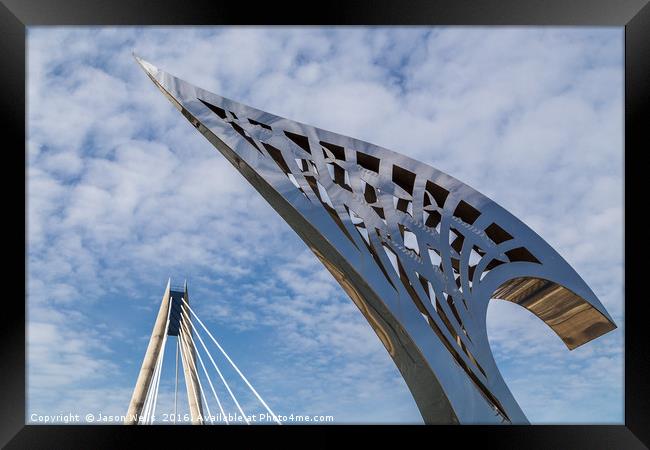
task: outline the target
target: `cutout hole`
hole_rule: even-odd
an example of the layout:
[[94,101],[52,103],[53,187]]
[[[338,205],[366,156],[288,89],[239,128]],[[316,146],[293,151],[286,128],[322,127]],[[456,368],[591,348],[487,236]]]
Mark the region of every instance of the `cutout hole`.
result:
[[539,264],[540,262],[524,247],[517,247],[519,248],[512,249],[505,252],[511,262],[519,261],[530,262]]
[[485,230],[486,235],[497,245],[509,240],[513,239],[513,237],[498,225],[495,223],[490,224]]
[[379,173],[379,168],[380,160],[377,158],[367,154],[357,151],[356,154],[357,159],[357,163],[362,167],[375,173]]
[[428,248],[428,252],[431,262],[434,267],[439,267],[442,261],[441,257],[438,251],[434,249],[430,248]]
[[433,197],[436,203],[440,208],[444,207],[445,202],[449,194],[449,191],[434,183],[428,180],[425,186],[425,190]]
[[272,128],[268,125],[257,121],[252,119],[248,118],[248,122],[253,125],[259,126],[268,130],[271,130],[272,132]]
[[455,211],[454,210],[454,215],[462,220],[468,224],[473,224],[480,215],[481,213],[476,209],[467,203],[465,201],[461,200],[458,205]]
[[416,176],[416,174],[412,172],[398,166],[394,165],[392,175],[392,181],[403,189],[407,192],[412,195]]
[[333,155],[335,159],[341,160],[345,161],[345,152],[344,147],[333,144],[322,141],[320,141],[320,145],[329,150]]
[[203,104],[211,110],[219,117],[224,120],[227,118],[225,110],[219,107],[205,101],[201,99],[199,99]]
[[304,136],[298,134],[292,133],[288,131],[284,131],[284,133],[290,140],[296,144],[301,148],[306,151],[306,152],[311,154],[310,146],[309,145],[308,138]]

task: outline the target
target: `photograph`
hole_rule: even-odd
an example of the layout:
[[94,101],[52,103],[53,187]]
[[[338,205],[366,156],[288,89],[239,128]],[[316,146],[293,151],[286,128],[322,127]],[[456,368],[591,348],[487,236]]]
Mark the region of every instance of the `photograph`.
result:
[[3,0],[0,6],[0,81],[9,191],[23,203],[23,219],[6,221],[24,233],[24,301],[7,301],[4,327],[0,447],[9,449],[118,448],[187,445],[210,448],[228,441],[248,449],[254,440],[270,445],[337,446],[358,438],[368,446],[419,441],[507,449],[646,449],[650,443],[649,347],[642,274],[643,198],[646,164],[639,160],[646,146],[650,69],[650,7],[647,0],[497,1],[330,2],[300,11],[290,5],[148,0],[142,2]]
[[27,423],[173,423],[496,424],[623,423],[623,32],[622,28],[482,27],[32,27],[27,32],[28,76],[28,341]]

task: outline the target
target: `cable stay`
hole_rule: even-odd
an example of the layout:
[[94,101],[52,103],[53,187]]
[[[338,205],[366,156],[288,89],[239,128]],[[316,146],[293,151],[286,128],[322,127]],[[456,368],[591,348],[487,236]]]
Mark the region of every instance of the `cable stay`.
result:
[[[189,361],[187,357],[186,351],[187,351],[185,342],[184,341],[182,334],[178,334],[178,339],[180,340],[181,350],[181,358],[184,362],[186,360],[189,367]],[[186,382],[190,384],[192,393],[194,397],[194,399],[197,405],[199,405],[198,396],[197,396],[195,388],[194,383],[189,382],[186,378]],[[182,364],[185,366],[185,362]]]
[[[207,370],[199,352],[197,350],[196,354],[198,358],[203,371],[208,382],[210,386],[212,392],[220,410],[222,416],[227,425],[229,424],[228,420],[221,403],[212,382],[208,374]],[[190,334],[189,335],[193,346],[194,342]],[[184,323],[183,321],[183,325],[185,325]],[[207,406],[207,400],[206,403]]]
[[199,385],[199,390],[201,394],[202,399],[208,413],[208,417],[210,417],[212,423],[214,422],[206,399],[203,390],[195,361],[194,356],[191,349],[195,349],[193,342],[191,347],[188,346],[187,337],[188,335],[191,340],[191,335],[186,327],[186,325],[184,322],[184,318],[181,319],[181,326],[184,331],[185,329],[185,338],[182,333],[180,335],[183,341],[185,341],[190,361],[194,370],[194,375],[196,378]]
[[[226,426],[232,423],[219,396],[201,353],[200,348],[205,353],[245,423],[250,425],[250,420],[244,411],[234,392],[216,361],[198,329],[193,326],[192,320],[196,319],[201,327],[235,371],[277,424],[282,423],[223,348],[189,304],[187,294],[187,283],[182,287],[172,285],[169,279],[167,286],[141,370],[138,378],[125,423],[149,425],[156,422],[156,413],[168,336],[176,336],[173,414],[173,423],[176,424],[178,419],[178,402],[179,358],[183,367],[183,371],[191,414],[196,413],[202,415],[198,419],[192,418],[192,422],[199,424],[215,424],[215,416],[212,415],[207,397],[204,391],[201,376],[205,377]],[[157,347],[154,343],[162,335],[162,341]],[[203,407],[207,413],[208,421],[203,416]],[[201,345],[199,350],[196,345],[195,336]],[[145,361],[153,361],[152,365],[145,366]],[[200,364],[202,373],[197,370]]]
[[[147,396],[145,402],[143,422],[145,424],[151,424],[152,418],[154,417],[155,409],[160,381],[160,376],[162,369],[162,365],[168,333],[165,332],[159,353],[157,358],[153,376],[148,390],[147,391]],[[165,330],[168,329],[170,320],[171,308],[168,309],[165,325]],[[152,393],[151,387],[155,387]]]
[[181,299],[184,307],[186,307],[196,319],[212,340],[228,361],[233,367],[260,402],[266,409],[271,415],[276,423],[281,424],[281,423],[277,417],[247,379],[228,355],[222,347],[217,341],[201,320],[196,314],[185,300]]
[[175,368],[175,380],[174,403],[174,410],[173,421],[174,425],[176,423],[177,411],[177,405],[178,383],[178,370],[179,348],[179,340],[177,339],[176,351]]
[[247,424],[250,424],[249,420],[241,407],[236,397],[232,391],[229,385],[218,366],[214,360],[210,352],[207,348],[201,336],[197,333],[196,335],[204,350],[207,353],[208,357],[212,363],[220,378],[234,402],[241,414]]

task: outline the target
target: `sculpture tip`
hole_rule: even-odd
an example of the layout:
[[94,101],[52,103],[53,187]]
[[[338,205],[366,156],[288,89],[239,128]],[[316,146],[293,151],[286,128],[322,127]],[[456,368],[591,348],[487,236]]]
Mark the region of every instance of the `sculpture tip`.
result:
[[134,50],[133,49],[132,54],[132,55],[136,61],[146,73],[152,76],[154,76],[158,69],[157,67],[145,60],[140,57],[136,54]]

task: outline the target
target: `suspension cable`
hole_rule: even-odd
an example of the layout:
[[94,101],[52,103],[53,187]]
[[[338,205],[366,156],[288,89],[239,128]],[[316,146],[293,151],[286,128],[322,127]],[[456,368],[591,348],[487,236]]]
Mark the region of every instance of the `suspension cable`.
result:
[[156,385],[154,393],[153,404],[151,414],[150,423],[153,423],[154,418],[156,409],[158,396],[161,377],[162,368],[164,359],[164,353],[165,351],[167,334],[165,334],[160,352],[161,352],[160,357],[160,366],[158,372],[158,376]]
[[158,380],[159,375],[160,371],[160,353],[159,353],[156,360],[152,377],[148,388],[147,395],[145,399],[145,403],[143,409],[143,413],[141,416],[142,421],[141,422],[142,424],[146,424],[149,422],[151,414],[151,410],[153,403],[154,394]]
[[[208,415],[210,418],[212,423],[214,423],[214,420],[210,411],[208,403],[201,385],[200,378],[198,373],[198,369],[195,362],[193,353],[191,348],[195,348],[193,341],[189,349],[190,359],[194,368],[195,375],[199,386],[199,390],[201,394],[202,399],[205,404]],[[190,335],[191,340],[191,336],[189,333],[189,327],[186,327],[186,336]],[[181,326],[185,325],[184,321],[181,321]],[[185,340],[187,342],[186,337]]]
[[226,388],[238,409],[242,415],[247,424],[250,424],[247,417],[241,407],[230,387],[214,360],[211,354],[200,335],[197,332],[197,336],[203,348],[206,352],[209,358]]
[[[184,299],[180,299],[182,300],[182,306],[185,306],[197,320],[202,327],[206,332],[225,357],[230,363],[246,384],[251,390],[266,409],[272,416],[275,422],[281,425],[281,422],[262,398],[232,360],[221,346],[203,323],[201,320]],[[200,339],[200,335],[196,334],[198,335]]]
[[176,424],[177,409],[177,405],[178,383],[178,369],[179,347],[179,339],[177,338],[176,340],[177,344],[176,348],[175,371],[175,381],[174,404],[174,412],[173,423]]
[[[160,375],[162,368],[162,361],[164,357],[164,352],[166,344],[167,334],[170,319],[171,307],[171,298],[168,304],[168,311],[165,324],[163,340],[157,356],[153,375],[148,388],[143,407],[144,415],[143,413],[139,419],[144,418],[143,423],[151,422],[154,414],[157,401],[157,397],[160,381]],[[152,385],[154,389],[152,392]]]
[[160,383],[162,369],[168,334],[168,329],[169,325],[172,306],[172,300],[170,297],[168,304],[168,311],[166,320],[165,325],[164,334],[159,355],[160,360],[156,385],[154,393],[153,403],[151,412],[150,423],[153,423],[157,402]]
[[[197,350],[196,354],[198,358],[203,371],[207,379],[213,394],[216,400],[223,418],[228,426],[229,423],[224,410],[215,389],[211,380],[208,373],[199,351]],[[190,333],[190,340],[192,341],[192,345],[196,348],[195,344]],[[185,325],[184,321],[182,325]],[[206,403],[207,405],[207,400]]]
[[139,419],[139,423],[146,424],[151,405],[153,398],[153,392],[156,380],[158,370],[159,354],[158,354],[155,361],[154,368],[149,384],[147,388],[147,393],[145,397],[145,401]]
[[[186,354],[187,350],[185,347],[185,342],[181,334],[178,335],[181,341],[181,357],[184,368],[187,360],[188,367],[190,370],[190,377],[191,375],[191,367],[190,369],[188,358]],[[185,375],[186,383],[189,383],[191,386],[191,390],[193,394],[195,401],[198,406],[199,403],[198,398],[195,390],[194,383],[187,379],[187,375]],[[190,417],[192,412],[190,408]]]

